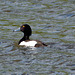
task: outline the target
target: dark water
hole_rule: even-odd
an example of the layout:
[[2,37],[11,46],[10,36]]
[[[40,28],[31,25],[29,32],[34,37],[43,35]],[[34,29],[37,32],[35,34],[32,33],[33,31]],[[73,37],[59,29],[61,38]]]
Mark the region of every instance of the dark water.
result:
[[[59,1],[61,0],[32,0],[34,1],[26,0],[0,0],[0,75],[75,75],[75,0],[65,0]],[[25,23],[29,24],[32,28],[33,30],[33,34],[31,37],[31,39],[35,39],[40,40],[48,44],[48,47],[40,48],[27,48],[20,46],[17,45],[18,41],[22,38],[23,34],[20,32],[14,33],[13,30],[19,27],[23,24],[25,24]]]

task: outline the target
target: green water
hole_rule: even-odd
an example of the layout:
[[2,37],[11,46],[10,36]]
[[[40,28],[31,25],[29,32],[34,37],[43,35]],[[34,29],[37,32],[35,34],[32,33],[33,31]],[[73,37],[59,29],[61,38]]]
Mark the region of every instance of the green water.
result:
[[[63,1],[57,0],[32,0],[34,1],[26,0],[0,0],[0,75],[75,75],[75,1],[73,0],[61,0]],[[27,48],[20,46],[17,45],[18,41],[22,38],[23,34],[20,32],[13,32],[13,30],[18,28],[19,27],[23,24],[25,24],[25,23],[29,24],[31,27],[33,31],[33,35],[29,38],[34,39],[36,39],[44,42],[49,45],[47,46],[49,47],[39,48]]]

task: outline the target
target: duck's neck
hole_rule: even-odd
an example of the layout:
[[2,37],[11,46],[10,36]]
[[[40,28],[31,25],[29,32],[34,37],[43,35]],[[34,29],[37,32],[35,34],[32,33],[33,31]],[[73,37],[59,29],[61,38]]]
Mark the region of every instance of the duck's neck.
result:
[[18,44],[20,44],[22,41],[29,40],[29,36],[27,36],[24,34],[23,38],[20,40]]

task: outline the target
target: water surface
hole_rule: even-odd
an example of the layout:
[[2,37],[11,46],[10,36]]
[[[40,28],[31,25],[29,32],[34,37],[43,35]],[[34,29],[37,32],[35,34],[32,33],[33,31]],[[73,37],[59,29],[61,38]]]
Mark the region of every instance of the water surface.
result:
[[[0,0],[0,75],[75,75],[75,1],[73,0],[61,0],[63,1],[57,0],[32,0],[34,1],[26,0],[5,0]],[[23,24],[25,24],[25,23],[29,24],[31,27],[33,31],[33,35],[29,38],[40,40],[48,44],[48,47],[40,48],[27,48],[22,46],[18,46],[17,44],[20,39],[22,38],[23,34],[20,32],[13,32],[13,30],[19,27]]]

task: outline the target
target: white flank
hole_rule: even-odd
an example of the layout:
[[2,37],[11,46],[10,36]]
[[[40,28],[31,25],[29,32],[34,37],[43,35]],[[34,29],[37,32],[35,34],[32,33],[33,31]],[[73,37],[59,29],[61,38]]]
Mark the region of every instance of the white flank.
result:
[[36,43],[37,45],[37,42],[35,41],[27,41],[29,42],[22,41],[19,45],[31,46],[33,46],[34,47]]

